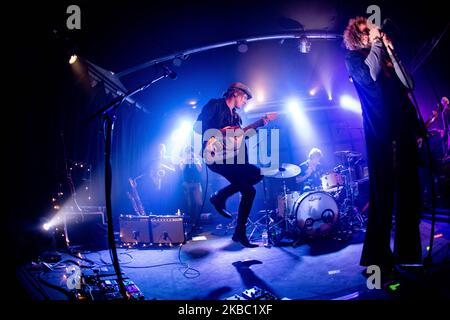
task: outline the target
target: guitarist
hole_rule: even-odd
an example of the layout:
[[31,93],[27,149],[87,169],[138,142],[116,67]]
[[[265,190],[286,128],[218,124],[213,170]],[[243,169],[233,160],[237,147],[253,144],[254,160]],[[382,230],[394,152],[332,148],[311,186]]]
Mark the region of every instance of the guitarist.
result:
[[[250,243],[246,235],[246,224],[252,207],[256,192],[254,185],[262,180],[260,168],[249,163],[246,155],[244,164],[240,164],[235,161],[231,165],[225,161],[221,164],[215,163],[207,164],[208,168],[213,171],[226,178],[231,184],[216,192],[210,197],[210,201],[220,215],[230,219],[232,216],[226,209],[225,203],[227,199],[235,193],[240,192],[242,196],[240,202],[238,212],[237,225],[231,240],[239,242],[244,246],[250,248],[259,246],[258,245]],[[212,99],[204,106],[198,118],[194,130],[198,133],[204,134],[209,129],[221,129],[228,126],[240,126],[242,122],[241,118],[236,110],[243,108],[252,96],[250,89],[242,83],[237,82],[231,84],[221,99]],[[266,118],[262,118],[260,125],[265,125],[270,121]],[[201,123],[201,129],[198,127]]]

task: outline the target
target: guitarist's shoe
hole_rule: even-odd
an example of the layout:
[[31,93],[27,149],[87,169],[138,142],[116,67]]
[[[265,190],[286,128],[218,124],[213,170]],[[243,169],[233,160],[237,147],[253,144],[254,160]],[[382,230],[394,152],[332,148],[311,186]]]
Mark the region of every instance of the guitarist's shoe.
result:
[[235,242],[240,242],[244,247],[251,248],[259,247],[259,245],[257,244],[250,243],[248,239],[245,235],[238,235],[235,233],[234,235],[233,233],[232,240]]
[[225,205],[225,200],[223,200],[218,196],[217,192],[212,195],[211,194],[210,201],[211,203],[217,211],[218,213],[227,218],[232,218],[232,215],[226,210]]

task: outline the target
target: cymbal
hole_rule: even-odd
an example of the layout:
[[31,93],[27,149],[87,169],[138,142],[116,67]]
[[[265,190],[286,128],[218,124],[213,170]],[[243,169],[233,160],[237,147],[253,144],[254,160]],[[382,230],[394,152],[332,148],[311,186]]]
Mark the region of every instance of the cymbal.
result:
[[287,163],[283,163],[279,168],[268,170],[266,171],[265,175],[270,178],[274,178],[285,179],[297,176],[301,171],[300,167],[296,165]]
[[362,155],[361,153],[354,151],[350,151],[346,150],[344,151],[337,151],[333,154],[338,157],[343,157],[352,158],[361,157]]

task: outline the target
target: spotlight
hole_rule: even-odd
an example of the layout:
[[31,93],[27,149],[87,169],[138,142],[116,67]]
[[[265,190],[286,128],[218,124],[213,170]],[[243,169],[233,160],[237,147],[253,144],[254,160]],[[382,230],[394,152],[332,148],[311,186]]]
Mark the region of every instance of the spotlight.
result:
[[313,96],[317,93],[317,89],[315,88],[314,88],[310,90],[309,93],[312,97]]
[[311,49],[311,43],[307,37],[306,36],[302,36],[300,39],[298,47],[299,51],[304,54],[309,53]]
[[48,231],[50,228],[50,224],[48,223],[44,223],[43,225],[43,229],[46,231]]
[[185,120],[183,120],[177,130],[172,132],[171,138],[172,142],[174,142],[183,143],[189,136],[189,134],[192,129],[192,125],[189,121]]
[[340,99],[340,106],[344,109],[357,113],[361,113],[361,106],[359,102],[351,96],[347,95],[343,95]]
[[73,56],[72,54],[69,60],[69,64],[74,64],[77,60],[78,59],[77,55],[74,54]]
[[173,65],[177,67],[180,67],[182,64],[182,60],[179,58],[175,58],[173,61]]
[[260,92],[257,92],[256,96],[256,100],[261,103],[265,101],[265,96],[263,92],[262,91],[258,91]]
[[308,116],[306,113],[303,105],[299,98],[295,97],[287,100],[286,103],[286,111],[288,112],[288,116],[294,124],[295,130],[297,133],[299,138],[303,141],[309,141],[309,144],[313,140],[315,135],[314,130],[311,124]]
[[333,98],[331,94],[329,95],[328,96],[328,100],[331,101],[333,100]]
[[241,53],[246,53],[248,50],[248,46],[246,42],[245,41],[243,42],[238,43],[238,51]]
[[301,108],[300,102],[298,99],[294,98],[288,100],[287,105],[288,111],[294,114],[294,115],[298,115],[300,112],[300,106]]
[[252,102],[248,102],[244,108],[244,112],[248,112],[254,109],[255,105],[253,102],[252,100]]
[[187,60],[189,57],[189,55],[181,55],[177,57],[172,61],[172,62],[174,66],[179,67],[182,65],[183,61]]

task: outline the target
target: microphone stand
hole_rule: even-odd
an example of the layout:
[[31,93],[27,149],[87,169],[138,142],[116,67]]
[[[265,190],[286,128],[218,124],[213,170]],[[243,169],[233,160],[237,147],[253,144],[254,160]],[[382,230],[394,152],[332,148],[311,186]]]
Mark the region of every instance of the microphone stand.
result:
[[127,98],[135,94],[140,91],[144,90],[150,86],[163,78],[170,77],[170,73],[166,70],[164,74],[134,89],[127,92],[115,99],[104,107],[99,110],[85,120],[84,122],[88,122],[98,117],[102,117],[103,126],[102,126],[105,142],[105,150],[104,154],[105,166],[105,197],[108,232],[108,240],[112,262],[118,281],[120,292],[124,300],[128,299],[127,292],[123,282],[123,278],[120,268],[114,236],[111,192],[112,188],[112,178],[111,155],[113,136],[114,123],[117,118],[116,114],[117,110]]
[[397,54],[391,46],[388,47],[393,56],[390,55],[387,47],[383,40],[384,39],[380,39],[384,49],[392,59],[393,58],[399,67],[402,74],[407,84],[407,88],[413,100],[413,105],[415,109],[416,117],[418,117],[419,125],[421,126],[420,130],[423,130],[424,139],[426,147],[428,158],[430,173],[430,179],[431,181],[430,186],[432,195],[431,204],[432,207],[431,210],[432,221],[431,226],[429,246],[428,254],[424,259],[423,266],[426,268],[431,268],[432,262],[432,249],[434,240],[435,224],[435,211],[436,205],[435,200],[435,189],[433,175],[434,169],[432,156],[428,136],[426,133],[427,132],[421,112],[411,84],[408,80],[407,74],[402,63]]

